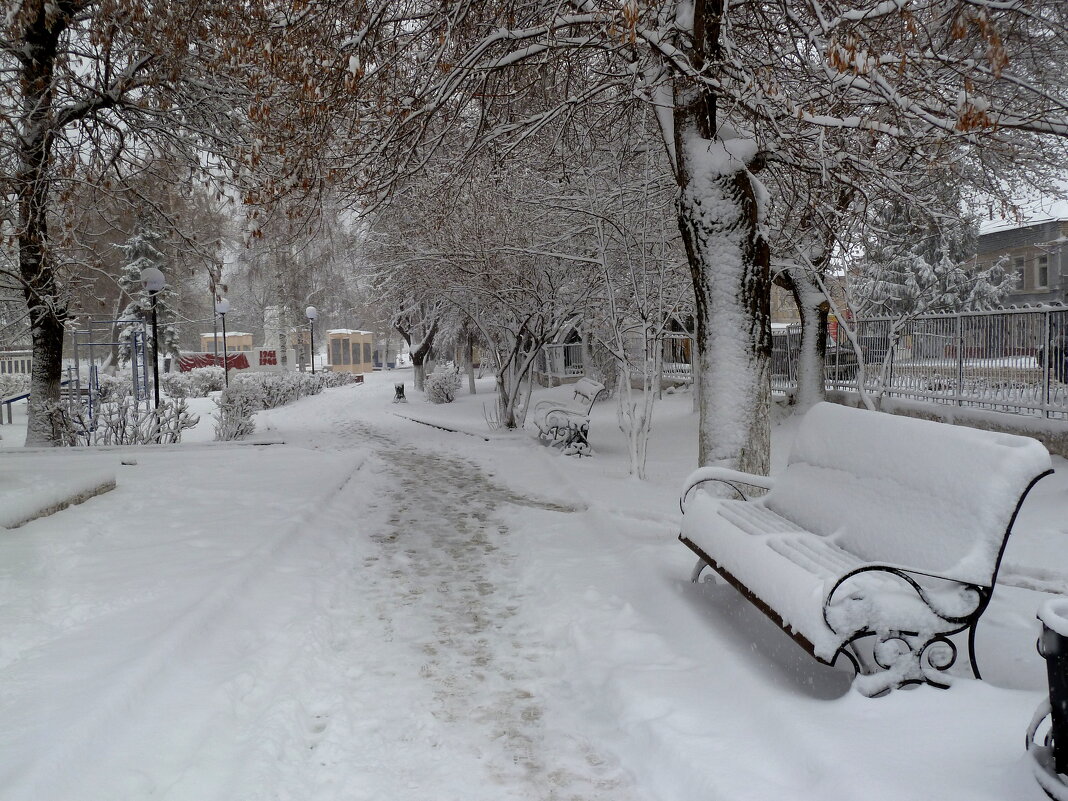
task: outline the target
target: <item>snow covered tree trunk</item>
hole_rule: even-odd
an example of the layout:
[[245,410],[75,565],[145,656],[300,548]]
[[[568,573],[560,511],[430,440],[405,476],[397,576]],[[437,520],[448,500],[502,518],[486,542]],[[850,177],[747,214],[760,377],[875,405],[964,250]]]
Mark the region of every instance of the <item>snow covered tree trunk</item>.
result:
[[757,474],[767,474],[770,464],[770,286],[769,251],[762,234],[763,190],[746,165],[755,155],[755,143],[748,139],[714,140],[701,137],[692,125],[677,133],[678,172],[681,188],[678,204],[679,224],[688,255],[695,295],[697,362],[701,378],[699,386],[699,464],[718,464]]
[[825,398],[824,359],[826,348],[827,313],[825,308],[799,303],[798,307],[802,323],[802,334],[798,359],[798,380],[795,404],[801,413]]
[[473,363],[474,341],[474,336],[472,332],[468,331],[465,346],[465,357],[464,359],[466,372],[468,380],[469,394],[476,394],[476,384],[474,367]]
[[802,335],[798,360],[798,381],[795,405],[803,412],[825,398],[824,362],[826,350],[828,303],[822,289],[807,275],[795,272],[790,275],[791,288],[802,323]]
[[[661,377],[663,343],[647,323],[642,328],[642,363],[640,371],[635,371],[626,354],[625,335],[618,336],[617,343],[621,356],[617,384],[617,418],[620,429],[627,438],[630,474],[641,480],[646,478],[647,449],[652,427],[653,414]],[[635,377],[640,377],[640,390],[634,387]]]
[[17,178],[19,267],[31,325],[32,362],[26,446],[59,445],[48,411],[50,406],[58,402],[62,364],[62,348],[66,311],[58,296],[59,288],[50,248],[47,214],[50,187],[49,168],[52,156],[53,79],[58,45],[63,25],[49,21],[44,8],[28,26],[24,38],[25,53],[19,83],[25,113],[20,122],[18,145],[19,166]]
[[[694,291],[696,326],[696,362],[700,380],[695,386],[699,411],[699,465],[715,464],[766,476],[770,466],[770,253],[765,235],[766,191],[753,174],[762,160],[756,141],[718,118],[718,94],[710,85],[675,76],[671,114],[657,115],[680,188],[677,204],[679,227],[688,257]],[[691,37],[693,67],[713,73],[722,66],[725,1],[708,0],[694,4]]]
[[413,372],[415,389],[423,392],[426,371],[425,363],[431,352],[438,328],[436,319],[421,341],[411,348],[411,357],[413,365]]

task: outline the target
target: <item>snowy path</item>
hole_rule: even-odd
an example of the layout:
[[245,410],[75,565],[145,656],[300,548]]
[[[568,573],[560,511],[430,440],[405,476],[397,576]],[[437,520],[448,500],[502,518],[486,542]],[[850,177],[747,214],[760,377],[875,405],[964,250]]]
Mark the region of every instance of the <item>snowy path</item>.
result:
[[[298,432],[308,449],[259,449],[257,459],[277,461],[278,479],[293,461],[325,459],[331,479],[265,529],[237,533],[226,546],[191,534],[136,543],[152,509],[134,506],[127,530],[105,535],[103,521],[122,512],[122,499],[92,507],[86,536],[65,544],[60,568],[49,567],[19,616],[28,621],[47,606],[64,621],[11,655],[0,675],[7,714],[0,735],[6,754],[0,761],[0,798],[38,801],[146,799],[465,799],[631,799],[628,775],[605,753],[545,725],[540,661],[550,648],[515,615],[524,602],[515,582],[516,556],[501,510],[533,503],[504,489],[470,462],[403,445],[333,409]],[[224,558],[175,574],[166,565],[200,551]],[[117,557],[111,576],[119,585],[98,583],[103,559]],[[85,614],[64,614],[79,593]],[[551,513],[567,509],[534,503]],[[93,641],[111,647],[102,656]],[[308,473],[291,479],[306,486]]]
[[[1034,604],[1015,590],[980,632],[980,659],[1000,665],[987,682],[964,681],[946,693],[923,689],[872,701],[848,691],[849,675],[817,665],[729,588],[686,581],[693,559],[678,543],[676,482],[691,459],[692,415],[681,397],[658,455],[662,475],[643,483],[626,478],[624,450],[610,439],[612,409],[604,409],[595,459],[563,459],[524,435],[463,436],[399,419],[391,403],[393,375],[375,376],[367,386],[337,389],[256,417],[260,435],[286,445],[140,449],[134,465],[119,466],[115,492],[0,536],[0,801],[693,801],[801,801],[1038,800],[1043,795],[1028,773],[1021,738],[1039,698],[1029,677],[1044,667],[1034,651]],[[1039,544],[1057,554],[1068,487],[1063,481],[1035,495],[1042,504],[1013,560],[1056,568],[1064,559],[1031,559]],[[448,408],[412,403],[406,415],[478,431],[484,396],[462,398]]]

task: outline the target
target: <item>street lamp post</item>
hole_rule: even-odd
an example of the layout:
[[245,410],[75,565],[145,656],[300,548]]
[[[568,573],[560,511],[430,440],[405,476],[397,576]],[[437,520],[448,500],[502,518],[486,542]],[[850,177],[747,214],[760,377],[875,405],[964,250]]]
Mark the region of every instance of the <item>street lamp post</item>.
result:
[[221,317],[222,323],[223,345],[224,373],[224,384],[228,388],[228,347],[225,317],[230,310],[230,305],[228,300],[224,298],[218,301],[215,306],[216,313]]
[[158,361],[157,295],[164,288],[166,283],[164,275],[158,268],[149,267],[141,271],[140,278],[143,289],[148,291],[151,301],[151,314],[153,349],[154,408],[158,409],[160,402],[160,395]]
[[315,365],[314,361],[315,357],[314,338],[314,323],[318,315],[317,309],[313,306],[306,307],[306,316],[308,320],[310,339],[310,350],[311,372],[314,376],[315,372]]

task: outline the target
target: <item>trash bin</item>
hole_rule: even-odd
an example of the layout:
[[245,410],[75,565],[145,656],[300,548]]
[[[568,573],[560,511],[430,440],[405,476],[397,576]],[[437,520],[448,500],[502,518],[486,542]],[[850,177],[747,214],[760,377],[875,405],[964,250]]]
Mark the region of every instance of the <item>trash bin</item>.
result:
[[1068,598],[1058,598],[1045,602],[1037,614],[1042,624],[1042,632],[1038,644],[1039,653],[1046,660],[1051,714],[1051,726],[1050,735],[1053,752],[1053,767],[1057,773],[1068,775]]

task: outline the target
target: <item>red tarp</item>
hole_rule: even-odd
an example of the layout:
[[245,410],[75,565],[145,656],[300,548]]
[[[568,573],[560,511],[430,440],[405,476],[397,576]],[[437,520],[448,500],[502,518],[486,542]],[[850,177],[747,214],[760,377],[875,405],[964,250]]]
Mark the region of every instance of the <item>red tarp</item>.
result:
[[[184,353],[178,358],[179,369],[182,373],[197,368],[215,366],[224,367],[223,355],[216,356],[212,353]],[[250,365],[245,354],[240,352],[228,354],[229,369],[248,369]]]

